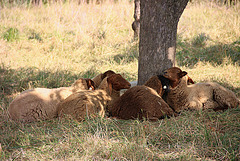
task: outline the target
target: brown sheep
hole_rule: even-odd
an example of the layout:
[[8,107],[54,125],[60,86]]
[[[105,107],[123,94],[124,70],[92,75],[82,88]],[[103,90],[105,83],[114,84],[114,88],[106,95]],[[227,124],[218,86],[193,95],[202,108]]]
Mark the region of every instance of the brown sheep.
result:
[[140,119],[147,118],[148,120],[155,121],[165,116],[169,116],[176,115],[174,112],[168,105],[161,97],[166,92],[167,92],[169,84],[169,80],[162,76],[163,75],[157,75],[159,76],[154,76],[149,79],[144,85],[140,86],[136,86],[129,89],[119,98],[114,102],[113,103],[110,109],[110,115],[117,118],[122,119],[136,119],[136,118]]
[[[118,99],[114,102],[113,103],[110,110],[110,115],[117,118],[122,119],[137,119],[135,118],[141,119],[146,118],[150,120],[155,121],[166,116],[172,116],[172,115],[176,116],[176,114],[162,98],[163,97],[165,97],[169,90],[169,80],[161,75],[156,75],[158,76],[153,76],[145,82],[146,83],[142,86],[136,86],[129,89]],[[188,81],[188,83],[194,83],[192,79],[189,76]]]
[[227,89],[216,83],[211,82],[203,83],[199,83],[191,85],[187,85],[188,76],[184,76],[188,73],[186,72],[181,70],[180,68],[174,67],[175,68],[171,68],[167,69],[164,73],[164,76],[170,80],[170,83],[172,88],[168,94],[167,97],[167,102],[176,112],[180,112],[181,110],[188,109],[193,109],[197,110],[204,109],[208,109],[221,110],[229,108],[234,108],[240,105],[240,101],[239,100],[233,92]]
[[99,88],[94,91],[82,91],[75,93],[71,95],[58,105],[58,115],[59,117],[63,117],[65,115],[69,115],[79,121],[81,121],[85,119],[86,118],[99,116],[104,117],[106,109],[107,110],[108,110],[110,103],[116,99],[115,91],[119,92],[122,89],[127,89],[131,87],[130,83],[126,80],[119,74],[113,74],[103,79],[102,83],[100,84]]
[[[108,77],[113,74],[117,74],[115,72],[111,70],[107,70],[107,71],[98,75],[92,79],[94,81],[95,87],[96,88],[98,88],[104,78]],[[114,99],[120,97],[122,91],[122,93],[127,89],[123,89],[119,91],[115,90],[112,91],[112,96],[111,94],[112,99]],[[110,101],[109,106],[111,106],[111,102]],[[108,112],[107,110],[106,112]]]
[[144,83],[144,85],[149,87],[155,90],[156,90],[157,93],[162,97],[164,93],[168,91],[169,89],[169,80],[161,75],[155,75],[157,76],[153,76]]
[[[149,87],[157,91],[158,94],[165,100],[167,94],[170,90],[170,80],[166,78],[162,75],[155,75],[157,76],[153,76],[144,83],[144,85]],[[188,75],[188,78],[187,83],[190,84],[194,84],[194,82]]]
[[86,90],[90,88],[94,89],[94,82],[90,79],[85,79],[81,78],[77,80],[70,87],[52,88],[54,89],[43,88],[39,88],[31,89],[24,91],[13,100],[10,104],[8,111],[11,119],[16,120],[14,121],[31,122],[41,120],[51,119],[57,117],[57,104],[73,93],[76,92],[83,90]]
[[128,90],[119,98],[114,102],[113,103],[110,110],[110,115],[119,119],[140,119],[147,118],[148,120],[155,121],[162,118],[167,115],[168,116],[176,115],[174,113],[174,112],[168,105],[159,95],[155,90],[149,87],[143,85],[141,86],[137,86],[133,87]]

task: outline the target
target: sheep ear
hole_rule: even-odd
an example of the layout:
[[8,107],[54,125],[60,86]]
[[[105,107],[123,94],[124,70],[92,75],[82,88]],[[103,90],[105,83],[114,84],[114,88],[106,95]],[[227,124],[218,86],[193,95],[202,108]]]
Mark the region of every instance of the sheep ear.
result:
[[112,92],[112,83],[108,83],[109,93],[111,96]]
[[182,71],[180,74],[180,78],[181,78],[186,75],[187,75],[187,72],[186,71]]
[[87,84],[88,89],[92,88],[90,89],[94,90],[94,82],[90,79],[85,79]]
[[92,90],[95,90],[95,86],[94,82],[90,79],[88,79],[89,87],[90,88],[92,88]]
[[110,96],[112,93],[112,85],[113,87],[111,79],[113,77],[108,77],[107,80],[109,92]]
[[107,76],[102,73],[101,76],[102,81],[103,79]]
[[195,84],[193,80],[187,75],[188,77],[188,82],[190,83]]

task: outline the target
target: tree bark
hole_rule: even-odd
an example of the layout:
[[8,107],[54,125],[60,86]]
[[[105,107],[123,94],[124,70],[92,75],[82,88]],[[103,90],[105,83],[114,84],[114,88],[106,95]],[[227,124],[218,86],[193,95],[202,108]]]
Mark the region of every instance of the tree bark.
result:
[[151,76],[155,75],[162,74],[162,71],[175,65],[176,42],[177,32],[177,27],[179,19],[183,12],[189,0],[140,0],[140,13],[141,17],[140,24],[140,31],[139,54],[138,79],[138,84],[140,85],[145,83]]
[[134,19],[135,19],[133,23],[132,24],[132,28],[134,31],[134,39],[138,39],[140,30],[140,0],[134,0],[135,7],[134,10]]

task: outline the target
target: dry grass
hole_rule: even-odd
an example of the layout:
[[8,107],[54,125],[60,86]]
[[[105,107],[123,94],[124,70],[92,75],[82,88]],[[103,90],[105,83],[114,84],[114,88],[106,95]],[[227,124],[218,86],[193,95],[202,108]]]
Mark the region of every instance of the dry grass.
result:
[[[240,160],[240,108],[232,109],[220,112],[208,111],[184,111],[180,116],[155,122],[133,120],[127,121],[107,119],[92,119],[80,123],[73,120],[61,120],[56,119],[28,124],[15,123],[8,118],[7,111],[10,101],[20,92],[31,87],[42,87],[53,88],[70,85],[79,77],[91,78],[99,73],[110,69],[123,74],[129,81],[136,80],[137,76],[138,50],[138,43],[133,40],[133,33],[131,29],[131,24],[133,20],[133,3],[125,0],[115,3],[108,2],[100,5],[90,4],[77,5],[76,3],[57,4],[47,5],[41,8],[37,7],[17,6],[10,8],[2,8],[0,14],[0,107],[0,160]],[[204,1],[196,3],[189,3],[180,20],[178,28],[177,64],[189,73],[195,82],[215,81],[232,90],[240,97],[240,6],[226,7]]]

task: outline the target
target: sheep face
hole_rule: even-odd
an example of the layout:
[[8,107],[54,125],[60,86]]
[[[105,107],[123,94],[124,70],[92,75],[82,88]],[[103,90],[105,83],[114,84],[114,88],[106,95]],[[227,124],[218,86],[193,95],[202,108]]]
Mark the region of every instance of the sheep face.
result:
[[170,80],[170,84],[172,88],[176,87],[179,83],[180,79],[184,76],[188,74],[187,73],[186,71],[182,71],[180,68],[176,67],[171,67],[173,68],[170,68],[164,71],[164,72],[163,76],[168,79]]
[[110,76],[107,78],[108,86],[109,84],[110,94],[112,90],[113,89],[117,91],[120,91],[122,89],[129,89],[131,86],[131,84],[119,74],[114,74]]

